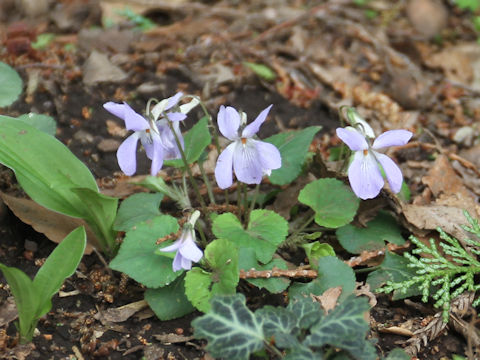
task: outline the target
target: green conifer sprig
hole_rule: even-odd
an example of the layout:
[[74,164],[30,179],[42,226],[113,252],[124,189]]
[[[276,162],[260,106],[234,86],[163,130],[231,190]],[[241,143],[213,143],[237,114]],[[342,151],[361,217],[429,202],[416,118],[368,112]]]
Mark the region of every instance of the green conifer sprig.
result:
[[[406,293],[409,288],[416,286],[421,292],[423,302],[427,302],[430,296],[435,300],[434,306],[443,310],[443,322],[448,322],[451,301],[458,296],[465,292],[475,292],[480,288],[480,284],[475,284],[474,274],[480,273],[480,263],[477,259],[477,255],[480,255],[480,226],[477,219],[472,218],[465,210],[464,214],[471,226],[461,226],[464,230],[474,235],[476,239],[466,239],[462,241],[468,246],[468,252],[456,238],[450,236],[440,228],[437,229],[442,240],[439,244],[441,252],[437,246],[434,239],[429,239],[429,246],[423,243],[413,236],[409,238],[416,247],[411,253],[406,252],[403,256],[409,260],[408,267],[416,269],[416,276],[400,282],[389,281],[381,288],[376,291],[380,292],[389,293],[397,290],[401,293]],[[478,306],[480,302],[480,297],[473,302],[471,306]]]

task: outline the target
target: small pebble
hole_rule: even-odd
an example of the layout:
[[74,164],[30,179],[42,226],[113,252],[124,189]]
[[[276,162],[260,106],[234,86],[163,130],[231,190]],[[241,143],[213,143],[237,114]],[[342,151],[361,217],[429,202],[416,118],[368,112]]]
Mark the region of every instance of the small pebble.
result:
[[114,139],[103,139],[98,143],[97,147],[100,151],[105,152],[113,152],[117,150],[120,145],[120,142]]

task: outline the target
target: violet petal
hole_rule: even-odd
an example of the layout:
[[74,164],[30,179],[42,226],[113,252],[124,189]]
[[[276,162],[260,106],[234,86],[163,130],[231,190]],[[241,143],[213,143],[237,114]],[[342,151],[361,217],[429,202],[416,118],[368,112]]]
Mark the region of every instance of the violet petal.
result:
[[235,142],[227,146],[222,152],[218,158],[216,163],[215,170],[215,176],[217,184],[221,189],[225,189],[231,186],[233,181],[232,168],[233,170],[233,153],[236,146]]
[[180,240],[176,240],[173,244],[170,245],[160,249],[160,251],[165,252],[172,252],[178,250],[180,247],[182,245]]
[[184,260],[180,252],[178,251],[175,256],[172,264],[172,268],[174,272],[181,270],[183,268],[182,265],[182,264]]
[[375,152],[375,156],[380,164],[381,164],[384,170],[386,177],[391,189],[394,193],[398,193],[401,189],[403,178],[402,173],[400,169],[395,162],[386,155]]
[[203,252],[199,249],[193,240],[193,238],[186,238],[182,246],[179,250],[184,258],[186,258],[194,262],[198,262],[202,257],[203,256]]
[[219,112],[217,116],[217,120],[220,132],[227,138],[232,141],[238,139],[238,129],[240,125],[240,116],[238,112],[232,107],[226,107],[222,105],[219,110]]
[[235,142],[236,146],[233,153],[233,166],[236,177],[240,181],[247,184],[258,184],[261,182],[263,175],[263,170],[259,158],[258,152],[255,144],[248,140],[244,145],[239,141]]
[[165,111],[168,110],[177,104],[183,95],[183,93],[181,92],[179,92],[173,96],[169,98],[165,108],[164,109]]
[[139,131],[148,129],[149,125],[147,121],[144,117],[137,113],[126,103],[120,104],[112,102],[108,102],[103,105],[105,109],[114,115],[124,120],[126,129],[130,130]]
[[117,150],[117,159],[121,170],[128,176],[133,175],[136,171],[136,153],[139,134],[137,131],[124,140]]
[[261,112],[254,121],[249,124],[243,129],[242,133],[242,137],[245,138],[250,138],[254,136],[259,130],[260,127],[266,119],[270,110],[273,105],[270,105]]
[[154,137],[153,140],[153,155],[151,167],[151,175],[154,176],[159,172],[163,165],[164,156],[164,152],[163,147],[160,141],[159,137]]
[[370,154],[364,155],[362,151],[357,151],[354,156],[354,158],[348,170],[348,175],[351,187],[355,194],[360,198],[364,200],[376,197],[379,193],[383,186],[384,182],[375,157]]
[[261,161],[262,168],[264,171],[268,170],[272,170],[280,168],[282,163],[281,160],[281,156],[279,151],[275,145],[265,142],[257,140],[250,139],[246,142],[252,142],[255,144],[259,158],[260,163]]
[[337,136],[353,151],[365,150],[368,149],[368,144],[363,135],[357,131],[352,128],[351,129],[337,128],[336,131]]
[[411,138],[413,134],[410,131],[401,129],[402,130],[390,130],[383,133],[376,138],[372,146],[373,149],[378,149],[391,146],[398,146],[405,145]]

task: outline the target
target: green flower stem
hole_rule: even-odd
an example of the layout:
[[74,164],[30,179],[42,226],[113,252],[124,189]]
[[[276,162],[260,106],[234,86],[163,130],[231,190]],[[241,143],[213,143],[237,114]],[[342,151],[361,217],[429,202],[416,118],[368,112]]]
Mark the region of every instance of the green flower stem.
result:
[[216,204],[211,184],[206,174],[204,169],[203,162],[198,162],[198,165],[203,179],[207,189],[207,191],[209,198],[211,204],[214,205]]
[[281,351],[273,345],[266,341],[264,341],[264,345],[266,349],[277,357],[277,358],[282,359],[285,357]]
[[242,185],[242,199],[243,207],[242,205],[243,211],[244,227],[246,228],[248,225],[248,220],[247,216],[248,208],[248,199],[247,195],[248,191],[248,185],[244,183]]
[[[200,101],[199,103],[203,111],[205,116],[208,118],[209,126],[212,135],[214,140],[214,144],[216,148],[218,156],[220,155],[221,151],[218,133],[214,123],[212,117],[209,113],[204,103],[198,98],[196,98]],[[229,204],[229,193],[227,189],[225,189],[224,194],[225,198],[225,202],[228,207]]]
[[247,211],[246,209],[245,219],[246,225],[247,223],[248,225],[251,212],[254,210],[256,202],[259,192],[260,184],[257,184],[254,191],[253,196],[251,200],[249,209]]
[[363,273],[368,272],[366,273],[371,272],[380,269],[380,268],[379,264],[378,266],[374,266],[366,268],[356,269],[354,269],[354,272],[357,274]]
[[238,217],[241,223],[242,221],[242,213],[243,215],[242,206],[242,189],[243,183],[237,181],[237,199]]
[[166,114],[165,115],[169,128],[170,128],[174,136],[176,143],[181,155],[187,173],[191,184],[193,188],[197,198],[201,206],[203,214],[209,214],[204,200],[200,193],[198,186],[194,178],[186,158],[185,153],[182,147],[178,136],[173,127],[173,125]]
[[198,232],[200,236],[200,240],[201,246],[205,249],[208,244],[205,234],[203,230],[203,226],[204,224],[199,221],[197,221],[195,225],[196,229]]
[[304,229],[308,227],[310,224],[315,218],[316,214],[314,213],[309,217],[307,219],[301,226],[291,233],[288,237],[280,246],[288,246],[292,240],[293,239],[295,239],[297,235],[303,231],[304,231]]

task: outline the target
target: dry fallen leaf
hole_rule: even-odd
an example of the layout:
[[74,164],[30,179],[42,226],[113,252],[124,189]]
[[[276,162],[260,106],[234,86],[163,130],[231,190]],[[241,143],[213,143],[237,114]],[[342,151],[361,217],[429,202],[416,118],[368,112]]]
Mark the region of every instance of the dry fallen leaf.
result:
[[169,333],[171,334],[153,335],[154,338],[164,344],[169,344],[182,343],[187,342],[195,338],[193,337],[195,336],[188,336],[180,335],[173,333]]
[[112,322],[114,323],[126,321],[126,320],[139,311],[143,309],[149,305],[145,300],[135,302],[131,303],[115,308],[111,308],[104,311],[101,311],[94,315],[95,319],[99,320],[103,323],[108,322]]
[[401,207],[407,221],[417,229],[409,229],[414,232],[421,230],[436,230],[439,226],[447,233],[455,237],[461,241],[469,236],[466,233],[461,227],[462,224],[467,225],[468,223],[464,215],[462,209],[454,207],[441,205],[420,205],[406,204]]
[[343,288],[340,286],[332,288],[326,290],[322,295],[318,296],[312,295],[312,298],[320,303],[322,307],[325,311],[327,313],[331,310],[332,310],[336,307],[338,299],[341,294],[342,290],[342,289]]
[[4,202],[17,217],[26,224],[30,225],[38,232],[42,233],[53,242],[60,243],[71,231],[80,226],[84,226],[87,234],[87,246],[85,250],[85,254],[90,254],[93,246],[98,248],[99,241],[96,236],[84,220],[67,216],[47,209],[35,202],[31,200],[23,198],[18,198],[0,192],[0,197]]
[[13,296],[10,296],[1,304],[0,309],[0,327],[10,323],[11,321],[15,320],[18,316],[18,315],[15,303]]

